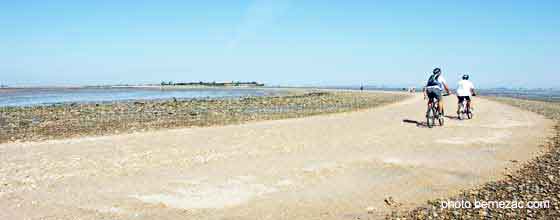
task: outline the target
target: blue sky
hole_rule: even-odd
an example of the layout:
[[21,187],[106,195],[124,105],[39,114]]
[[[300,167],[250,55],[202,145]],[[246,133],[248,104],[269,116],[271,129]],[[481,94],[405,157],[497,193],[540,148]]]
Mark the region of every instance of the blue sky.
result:
[[449,82],[456,81],[461,73],[470,73],[475,83],[482,87],[560,87],[559,61],[560,55],[560,1],[302,1],[279,1],[267,0],[245,1],[29,1],[14,1],[0,0],[0,83],[11,85],[98,84],[131,83],[156,83],[162,81],[199,81],[254,80],[277,85],[384,85],[409,86],[422,84],[434,66],[442,67]]

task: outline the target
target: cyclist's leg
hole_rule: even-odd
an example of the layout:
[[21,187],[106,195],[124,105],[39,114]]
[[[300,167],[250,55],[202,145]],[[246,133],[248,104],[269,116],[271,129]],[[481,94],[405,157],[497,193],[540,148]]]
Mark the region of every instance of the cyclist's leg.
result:
[[461,107],[463,99],[463,97],[461,96],[457,96],[458,100],[457,110],[457,114],[460,114]]
[[[444,112],[444,108],[443,105],[444,107],[443,101],[442,92],[441,90],[437,90],[436,95],[437,95],[438,103],[438,109],[440,113],[443,113]],[[443,114],[442,115],[443,117]]]
[[444,115],[443,114],[444,112],[444,108],[443,105],[444,107],[443,101],[441,98],[438,103],[438,107],[440,114]]
[[427,116],[430,109],[434,103],[433,103],[435,98],[437,97],[436,93],[434,93],[432,89],[427,89],[426,93],[428,98],[427,108],[428,110],[427,109],[426,114]]
[[427,107],[426,115],[428,115],[428,112],[431,107],[432,103],[432,97],[431,99],[429,94],[426,96],[428,96]]
[[471,97],[469,96],[467,97],[465,97],[467,101],[467,110],[468,108],[470,112],[471,111],[473,106],[472,104]]

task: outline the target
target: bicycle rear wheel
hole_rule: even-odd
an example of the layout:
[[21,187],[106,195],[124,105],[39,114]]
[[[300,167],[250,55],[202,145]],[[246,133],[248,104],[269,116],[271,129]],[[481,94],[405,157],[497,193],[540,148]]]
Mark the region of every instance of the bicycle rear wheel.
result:
[[427,125],[430,129],[431,128],[435,125],[435,117],[434,113],[433,108],[429,107],[427,113],[426,112],[426,117],[427,121],[426,119]]
[[439,116],[438,121],[440,126],[444,126],[444,117],[443,116]]
[[462,103],[460,104],[459,105],[459,112],[458,110],[457,114],[459,120],[463,120],[463,107]]

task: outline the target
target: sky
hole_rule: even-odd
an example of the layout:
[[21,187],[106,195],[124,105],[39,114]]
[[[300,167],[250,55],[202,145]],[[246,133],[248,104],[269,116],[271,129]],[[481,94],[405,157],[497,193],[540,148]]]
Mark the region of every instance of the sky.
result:
[[331,85],[422,86],[434,67],[440,67],[452,87],[462,74],[469,73],[476,86],[489,88],[503,87],[560,88],[560,1],[372,1],[297,1],[275,0],[231,1],[143,1],[139,0],[97,1],[54,0],[16,1],[0,0],[0,85],[85,85],[158,83],[162,81],[257,81],[272,85]]

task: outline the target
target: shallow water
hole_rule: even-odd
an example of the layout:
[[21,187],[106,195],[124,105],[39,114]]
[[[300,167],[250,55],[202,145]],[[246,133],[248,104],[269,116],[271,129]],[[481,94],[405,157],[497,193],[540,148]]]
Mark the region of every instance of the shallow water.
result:
[[81,103],[104,102],[134,100],[146,100],[169,99],[174,98],[181,99],[204,98],[228,98],[252,96],[264,96],[277,94],[278,91],[266,89],[236,88],[204,88],[182,89],[163,89],[157,88],[40,88],[0,89],[0,106],[28,106],[61,103]]
[[479,92],[483,95],[503,97],[519,98],[524,99],[534,100],[549,101],[556,102],[560,101],[560,90],[542,89],[526,90],[504,89],[498,89],[490,90],[482,90]]

